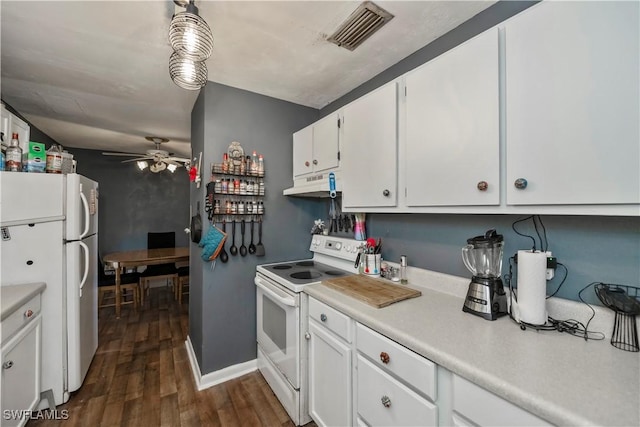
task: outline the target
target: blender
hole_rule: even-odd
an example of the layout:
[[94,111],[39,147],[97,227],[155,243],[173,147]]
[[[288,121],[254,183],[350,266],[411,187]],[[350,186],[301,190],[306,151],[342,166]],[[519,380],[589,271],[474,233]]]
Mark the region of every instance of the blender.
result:
[[465,265],[468,269],[473,274],[463,306],[463,311],[477,315],[487,320],[494,320],[503,315],[507,314],[507,301],[501,278],[501,274],[504,240],[502,235],[497,234],[495,229],[490,229],[482,236],[477,236],[467,240],[467,245],[462,248],[462,258]]

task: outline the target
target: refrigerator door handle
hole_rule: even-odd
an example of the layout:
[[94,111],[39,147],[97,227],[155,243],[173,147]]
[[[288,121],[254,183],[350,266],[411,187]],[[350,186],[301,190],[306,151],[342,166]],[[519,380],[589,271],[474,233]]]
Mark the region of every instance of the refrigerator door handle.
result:
[[78,242],[80,246],[84,250],[85,254],[84,261],[85,259],[84,268],[84,273],[80,282],[79,288],[80,294],[81,297],[82,295],[82,289],[86,282],[88,277],[89,269],[89,260],[90,256],[89,252],[89,248],[85,243],[80,241],[81,242]]
[[85,227],[83,231],[80,235],[79,238],[81,239],[87,235],[89,231],[90,223],[90,214],[89,205],[86,197],[84,193],[80,192],[80,196],[83,207],[84,216],[85,220]]

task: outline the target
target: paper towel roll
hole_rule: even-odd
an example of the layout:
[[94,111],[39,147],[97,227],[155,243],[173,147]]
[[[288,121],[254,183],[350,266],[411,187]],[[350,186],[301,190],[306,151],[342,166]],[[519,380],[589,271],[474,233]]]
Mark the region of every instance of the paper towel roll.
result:
[[541,325],[545,324],[547,319],[546,304],[546,270],[547,260],[546,253],[537,251],[536,252],[520,250],[517,255],[517,303],[520,315],[520,320],[524,322],[536,325]]

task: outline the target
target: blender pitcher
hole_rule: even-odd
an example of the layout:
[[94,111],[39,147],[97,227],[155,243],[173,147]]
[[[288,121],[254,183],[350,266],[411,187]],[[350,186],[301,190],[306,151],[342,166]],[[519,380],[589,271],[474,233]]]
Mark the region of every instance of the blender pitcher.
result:
[[467,240],[467,245],[462,248],[462,259],[465,265],[474,276],[485,278],[496,277],[500,277],[501,273],[502,262],[504,241],[502,235],[498,235],[495,229],[491,229],[486,232],[484,236],[478,236]]

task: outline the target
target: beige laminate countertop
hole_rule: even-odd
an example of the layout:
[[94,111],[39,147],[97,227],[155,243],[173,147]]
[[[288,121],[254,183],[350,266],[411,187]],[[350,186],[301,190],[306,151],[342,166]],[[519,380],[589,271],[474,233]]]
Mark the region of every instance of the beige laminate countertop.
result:
[[1,305],[0,320],[4,320],[22,305],[45,288],[47,284],[39,282],[40,283],[31,283],[25,284],[4,286],[0,287],[0,299]]
[[[640,426],[640,354],[619,350],[611,345],[608,338],[603,341],[591,341],[557,332],[537,332],[531,329],[523,330],[507,316],[491,322],[462,311],[463,297],[433,290],[450,283],[438,283],[455,277],[436,273],[432,276],[423,275],[419,286],[413,286],[422,291],[422,296],[377,309],[321,284],[306,287],[304,292],[429,359],[456,374],[556,425]],[[411,278],[409,283],[419,283]],[[462,279],[462,283],[468,283],[468,279]]]

